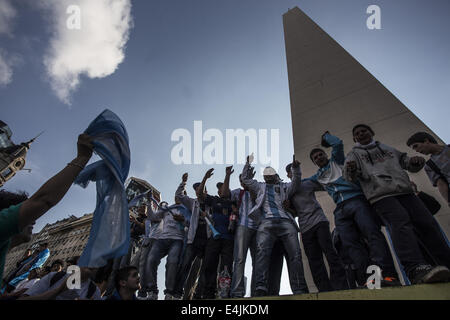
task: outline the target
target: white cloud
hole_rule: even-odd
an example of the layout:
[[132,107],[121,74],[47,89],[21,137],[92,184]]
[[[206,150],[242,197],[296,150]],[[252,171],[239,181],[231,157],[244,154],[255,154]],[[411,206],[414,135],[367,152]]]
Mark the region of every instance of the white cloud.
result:
[[[54,31],[50,41],[48,54],[43,58],[50,80],[51,86],[58,98],[66,104],[70,104],[71,94],[79,87],[81,75],[91,78],[101,78],[111,75],[125,58],[124,50],[129,37],[129,31],[132,26],[131,5],[131,0],[81,0],[77,1],[71,0],[45,1],[46,8],[52,13],[52,20]],[[66,22],[72,15],[65,12],[69,6],[75,4],[81,9],[81,29],[69,29]]]
[[12,81],[12,76],[13,72],[12,69],[12,65],[8,62],[6,60],[3,55],[1,51],[0,52],[0,86],[5,86],[8,84]]
[[12,6],[9,0],[0,0],[0,35],[3,34],[10,36],[12,36],[13,20],[16,16],[16,11]]
[[[16,11],[8,0],[0,0],[0,35],[4,35],[12,37],[13,21],[16,16]],[[12,61],[6,57],[6,52],[0,50],[0,86],[5,86],[12,81],[13,69],[12,71],[13,61]]]

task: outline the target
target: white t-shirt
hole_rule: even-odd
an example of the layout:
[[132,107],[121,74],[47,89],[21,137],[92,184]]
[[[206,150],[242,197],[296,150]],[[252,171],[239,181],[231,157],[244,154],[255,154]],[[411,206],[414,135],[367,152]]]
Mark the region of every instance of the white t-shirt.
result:
[[[53,276],[57,272],[51,272],[45,276],[31,288],[25,292],[25,295],[31,296],[40,295],[61,285],[62,281],[66,281],[66,277],[63,277],[51,286],[50,287],[50,282]],[[73,300],[76,298],[87,299],[86,295],[87,296],[90,280],[88,280],[81,283],[80,289],[69,289],[64,291],[57,296],[55,300]],[[94,300],[101,300],[100,291],[97,286],[92,298]]]

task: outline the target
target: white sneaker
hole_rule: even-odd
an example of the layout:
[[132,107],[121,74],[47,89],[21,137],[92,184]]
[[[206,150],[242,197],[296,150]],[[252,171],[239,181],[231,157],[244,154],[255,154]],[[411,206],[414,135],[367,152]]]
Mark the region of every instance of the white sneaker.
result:
[[144,292],[140,291],[139,291],[136,298],[139,300],[148,300],[148,296],[147,292],[143,291]]

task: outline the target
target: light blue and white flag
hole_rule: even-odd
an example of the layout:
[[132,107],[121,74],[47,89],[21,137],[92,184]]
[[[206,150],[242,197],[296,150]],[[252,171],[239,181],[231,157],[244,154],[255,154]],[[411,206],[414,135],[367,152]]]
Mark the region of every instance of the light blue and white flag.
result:
[[82,170],[74,183],[78,184],[84,188],[88,185],[89,181],[96,181],[97,201],[88,242],[79,260],[78,266],[101,267],[107,264],[107,260],[120,257],[127,254],[130,241],[130,227],[128,205],[124,185],[129,172],[130,164],[130,152],[128,135],[125,126],[116,114],[106,108],[90,125],[85,132],[93,138],[94,151],[103,159],[88,166]]
[[134,206],[136,206],[139,201],[140,200],[146,196],[150,191],[151,193],[151,190],[147,190],[147,191],[140,194],[133,198],[128,204],[128,208],[130,208]]

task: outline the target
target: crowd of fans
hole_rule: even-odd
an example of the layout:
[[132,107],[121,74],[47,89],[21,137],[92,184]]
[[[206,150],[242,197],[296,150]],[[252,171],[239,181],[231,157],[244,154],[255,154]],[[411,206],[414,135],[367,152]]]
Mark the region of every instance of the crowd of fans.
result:
[[[367,287],[367,267],[374,264],[381,269],[381,286],[402,286],[389,247],[380,227],[385,226],[402,271],[404,283],[418,284],[450,281],[450,248],[446,236],[433,216],[440,208],[439,202],[429,195],[419,191],[406,172],[418,172],[423,168],[448,205],[444,209],[449,213],[450,147],[438,144],[431,135],[422,132],[412,135],[406,144],[414,150],[430,157],[428,161],[418,156],[410,157],[394,148],[374,140],[375,133],[368,125],[360,124],[353,128],[354,146],[346,156],[342,140],[328,132],[322,134],[322,147],[332,149],[330,158],[322,148],[311,149],[310,159],[318,167],[316,175],[306,178],[302,177],[300,163],[295,159],[285,167],[290,182],[284,182],[271,166],[264,169],[262,182],[254,179],[255,173],[250,155],[239,177],[241,188],[230,190],[230,180],[234,172],[232,165],[226,168],[224,180],[216,185],[217,195],[208,194],[206,184],[215,171],[209,168],[201,181],[192,184],[197,198],[187,196],[188,173],[184,173],[175,192],[173,205],[164,202],[157,203],[149,191],[139,206],[130,208],[138,215],[132,218],[129,252],[100,268],[80,267],[80,287],[69,289],[67,267],[77,264],[79,256],[66,261],[55,260],[49,268],[43,266],[50,253],[45,242],[35,252],[27,251],[10,274],[3,274],[6,253],[11,247],[29,240],[34,222],[60,201],[92,155],[92,137],[83,134],[78,137],[78,156],[29,198],[25,195],[0,191],[0,272],[2,299],[37,300],[58,299],[158,300],[157,270],[162,259],[166,257],[164,294],[166,300],[189,299],[241,298],[247,294],[244,273],[248,251],[251,257],[252,271],[249,296],[256,297],[279,294],[283,260],[287,262],[290,286],[294,295],[310,292],[305,280],[300,243],[301,239],[315,285],[319,292]],[[315,196],[318,191],[326,191],[335,203],[334,218],[335,229],[331,233],[329,222]],[[329,265],[328,273],[323,256]]]

